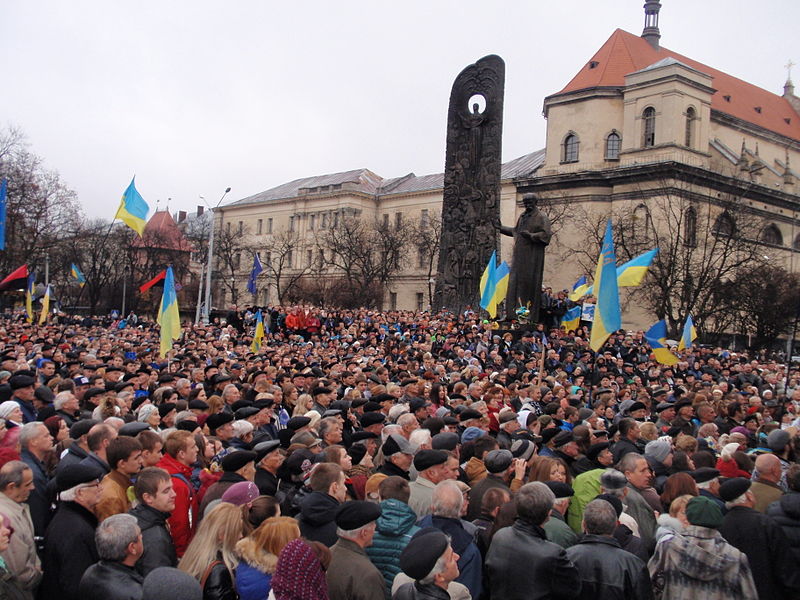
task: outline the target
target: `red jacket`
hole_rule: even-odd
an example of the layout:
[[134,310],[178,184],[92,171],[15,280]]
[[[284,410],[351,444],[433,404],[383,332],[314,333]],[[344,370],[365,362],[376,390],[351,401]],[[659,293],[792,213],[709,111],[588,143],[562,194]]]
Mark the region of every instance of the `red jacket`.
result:
[[193,535],[197,521],[198,509],[197,497],[191,483],[192,469],[166,453],[156,465],[165,470],[172,476],[173,488],[176,492],[175,507],[168,520],[170,530],[178,558],[182,557]]

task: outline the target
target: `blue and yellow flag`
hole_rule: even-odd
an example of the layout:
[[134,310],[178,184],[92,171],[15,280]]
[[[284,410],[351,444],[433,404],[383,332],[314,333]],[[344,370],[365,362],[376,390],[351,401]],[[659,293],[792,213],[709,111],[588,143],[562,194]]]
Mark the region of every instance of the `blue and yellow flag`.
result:
[[149,206],[136,189],[134,177],[128,187],[123,194],[115,219],[119,219],[135,231],[142,237],[146,224],[146,220],[149,210]]
[[33,298],[35,282],[35,274],[31,272],[28,276],[26,287],[26,304],[27,322],[32,324],[34,315],[33,310]]
[[582,275],[576,282],[573,286],[570,294],[569,295],[569,300],[576,301],[588,293],[590,287],[588,283],[585,275]]
[[496,318],[497,306],[504,300],[507,293],[508,284],[510,277],[510,271],[508,265],[504,261],[498,266],[496,266],[496,250],[492,255],[482,275],[480,282],[480,291],[481,297],[480,306],[489,313],[491,318]]
[[81,288],[85,285],[86,281],[85,277],[79,268],[75,263],[71,263],[70,271],[71,275],[76,281]]
[[656,323],[644,334],[647,342],[650,346],[653,352],[655,359],[661,364],[672,366],[678,363],[678,359],[666,345],[667,328],[666,323],[663,319]]
[[582,311],[582,305],[578,305],[568,310],[562,318],[561,325],[565,331],[573,331],[577,330],[580,324],[580,320]]
[[608,220],[601,251],[599,256],[594,279],[595,295],[597,299],[594,318],[590,340],[590,347],[597,352],[603,345],[610,335],[621,327],[621,315],[616,270],[616,259],[613,241],[611,218]]
[[163,293],[157,322],[160,326],[160,348],[159,353],[161,357],[165,357],[168,351],[172,349],[172,342],[180,337],[181,331],[180,317],[175,287],[174,275],[171,265],[166,271]]
[[656,248],[638,256],[618,267],[617,268],[617,282],[619,287],[632,287],[640,285],[642,281],[659,250],[660,249]]
[[50,305],[51,289],[50,285],[48,285],[43,296],[40,300],[42,307],[38,324],[41,325],[45,324],[49,315]]
[[691,315],[687,315],[681,338],[678,345],[678,350],[688,349],[692,347],[692,342],[697,338],[697,334]]
[[256,323],[254,335],[250,350],[254,353],[258,353],[262,345],[265,333],[262,311],[258,309],[256,316]]

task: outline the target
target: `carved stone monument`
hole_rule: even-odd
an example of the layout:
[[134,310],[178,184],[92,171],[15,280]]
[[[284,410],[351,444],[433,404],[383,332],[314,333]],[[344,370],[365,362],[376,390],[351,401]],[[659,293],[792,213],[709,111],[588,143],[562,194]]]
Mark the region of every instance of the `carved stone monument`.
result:
[[433,305],[434,309],[445,308],[459,313],[469,305],[478,310],[480,277],[493,252],[497,250],[498,240],[499,205],[501,170],[501,150],[505,67],[502,58],[491,54],[465,68],[457,77],[452,87],[448,112],[447,138],[439,261]]

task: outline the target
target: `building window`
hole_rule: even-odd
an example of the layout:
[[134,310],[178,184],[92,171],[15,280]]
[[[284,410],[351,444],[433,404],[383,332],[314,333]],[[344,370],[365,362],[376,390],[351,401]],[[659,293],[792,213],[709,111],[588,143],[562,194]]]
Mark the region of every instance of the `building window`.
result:
[[327,213],[323,213],[322,215],[320,228],[323,229],[327,229],[328,215]]
[[257,235],[261,235],[263,231],[263,219],[258,219],[257,222]]
[[729,213],[726,212],[719,215],[715,221],[713,230],[717,235],[732,236],[736,231],[736,225],[734,220]]
[[421,214],[421,227],[426,228],[430,226],[430,221],[429,210],[427,209],[422,209]]
[[694,208],[691,207],[686,210],[684,218],[684,245],[691,247],[696,247],[697,243],[697,215]]
[[399,230],[402,224],[402,213],[398,212],[396,213],[395,214],[395,228]]
[[418,268],[424,268],[426,265],[426,260],[427,256],[426,255],[425,249],[422,245],[418,249]]
[[320,248],[318,253],[317,268],[320,270],[324,269],[323,268],[325,263],[325,259],[324,250]]
[[424,293],[420,292],[416,292],[416,310],[419,312],[423,311],[424,307]]
[[316,219],[316,215],[312,215],[314,214],[310,215],[309,225],[309,229],[313,231],[315,227]]
[[646,236],[652,231],[652,220],[650,212],[648,208],[645,204],[641,203],[634,209],[633,218],[635,225],[635,230],[640,232]]
[[241,263],[241,253],[236,253],[234,256],[233,266],[237,271],[240,267]]
[[293,264],[293,250],[288,250],[286,257],[287,264],[287,268],[292,268]]
[[337,211],[333,216],[333,227],[335,230],[338,226],[339,218],[339,214]]
[[563,145],[563,158],[562,162],[568,163],[577,162],[579,157],[579,140],[576,134],[570,133],[564,138]]
[[273,220],[272,218],[268,218],[267,223],[267,232],[268,234],[272,234],[273,230]]
[[226,233],[229,234],[231,233],[231,223],[230,221],[226,223]]
[[238,221],[238,233],[240,236],[243,232],[243,221]]
[[397,308],[397,293],[395,292],[390,292],[389,297],[390,295],[390,310],[396,310]]
[[606,141],[605,156],[606,160],[618,160],[621,147],[621,136],[615,131],[613,131],[607,136]]
[[762,230],[761,241],[768,244],[777,245],[783,245],[783,236],[779,228],[774,224],[770,224]]
[[389,214],[383,214],[383,223],[382,223],[384,228],[388,229],[389,225]]
[[313,250],[307,250],[307,264],[310,269],[313,265]]
[[290,233],[295,231],[295,216],[290,216],[289,219],[289,225],[288,229]]
[[643,148],[651,147],[655,145],[655,127],[656,115],[654,107],[648,107],[643,112],[642,118],[643,120]]
[[689,107],[686,112],[685,140],[685,146],[692,147],[694,140],[694,124],[697,118],[695,109],[693,107]]
[[265,255],[265,260],[264,258],[263,264],[268,267],[270,266],[272,261],[271,252],[267,251]]

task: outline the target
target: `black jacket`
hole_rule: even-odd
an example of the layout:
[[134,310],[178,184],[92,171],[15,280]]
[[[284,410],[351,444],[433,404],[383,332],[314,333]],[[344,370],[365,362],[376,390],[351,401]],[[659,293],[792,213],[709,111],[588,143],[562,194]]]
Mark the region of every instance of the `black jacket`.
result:
[[102,560],[87,569],[80,580],[79,593],[82,600],[140,600],[142,596],[142,589],[143,577],[135,569],[116,562],[109,562]]
[[410,478],[409,472],[403,470],[387,460],[376,472],[390,476],[398,476],[408,481]]
[[36,536],[43,536],[49,523],[51,518],[50,503],[50,493],[48,487],[49,479],[45,465],[32,454],[26,450],[23,449],[20,454],[22,461],[27,464],[33,473],[34,489],[27,500]]
[[90,566],[99,560],[94,535],[98,522],[94,514],[79,504],[72,502],[61,502],[45,534],[43,568],[44,574],[40,590],[41,598],[57,598],[61,600],[80,600],[78,589],[82,575]]
[[447,591],[433,584],[428,584],[424,585],[417,582],[409,582],[399,587],[396,592],[392,595],[392,600],[449,600],[450,596]]
[[796,492],[790,492],[768,506],[766,514],[775,520],[781,527],[790,544],[793,554],[795,564],[800,564],[800,493]]
[[622,438],[614,444],[612,450],[613,460],[613,464],[617,464],[624,455],[632,452],[639,454],[643,454],[642,449],[635,443],[626,438]]
[[275,497],[277,493],[279,481],[278,477],[266,470],[261,468],[257,468],[255,473],[254,482],[258,488],[261,495],[266,495]]
[[212,567],[203,587],[203,600],[238,600],[238,596],[235,590],[231,574],[226,565],[222,561],[222,557],[218,553],[217,560],[220,562]]
[[177,560],[174,543],[167,527],[167,520],[171,514],[159,511],[143,503],[128,511],[136,518],[141,531],[144,549],[144,553],[136,564],[136,571],[144,576],[157,567],[177,567]]
[[302,536],[309,540],[321,542],[330,548],[337,542],[336,527],[334,519],[336,511],[340,505],[337,499],[324,492],[313,492],[301,501],[300,512],[297,518]]
[[546,540],[545,530],[538,526],[518,518],[513,525],[499,530],[493,538],[485,563],[488,576],[490,596],[491,600],[574,600],[581,593],[581,580],[577,570],[567,556],[564,548]]
[[484,478],[473,486],[470,492],[470,496],[466,517],[467,520],[472,521],[476,519],[480,516],[483,496],[492,488],[504,489],[511,495],[509,487],[501,478],[494,474],[489,474]]
[[80,463],[84,459],[89,455],[84,449],[79,446],[77,442],[73,442],[69,447],[65,455],[60,460],[56,469],[57,473],[61,471],[64,467]]
[[582,581],[582,590],[576,600],[648,600],[654,598],[648,570],[645,562],[621,548],[615,538],[588,534],[583,536],[577,544],[567,549],[566,554],[578,570]]

